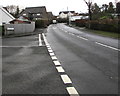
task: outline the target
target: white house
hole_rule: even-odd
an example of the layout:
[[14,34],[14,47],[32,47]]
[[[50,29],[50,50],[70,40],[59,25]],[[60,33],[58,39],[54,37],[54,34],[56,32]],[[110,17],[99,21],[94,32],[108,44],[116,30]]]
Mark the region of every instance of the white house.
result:
[[15,19],[12,15],[5,10],[1,5],[0,7],[0,27],[4,22],[4,24],[8,24],[9,22],[10,21],[14,19]]
[[69,16],[73,16],[75,13],[75,11],[62,11],[60,12],[59,13],[59,18],[64,19],[65,19]]

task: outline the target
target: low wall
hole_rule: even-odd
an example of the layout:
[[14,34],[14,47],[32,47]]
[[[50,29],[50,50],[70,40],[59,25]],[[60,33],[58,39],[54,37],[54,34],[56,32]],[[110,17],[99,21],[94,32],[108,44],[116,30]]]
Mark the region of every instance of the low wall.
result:
[[[24,33],[33,32],[35,29],[35,22],[31,22],[31,24],[5,24],[4,29],[5,27],[5,35],[14,34],[19,34]],[[14,28],[14,30],[8,31],[10,30],[6,30],[9,28]]]

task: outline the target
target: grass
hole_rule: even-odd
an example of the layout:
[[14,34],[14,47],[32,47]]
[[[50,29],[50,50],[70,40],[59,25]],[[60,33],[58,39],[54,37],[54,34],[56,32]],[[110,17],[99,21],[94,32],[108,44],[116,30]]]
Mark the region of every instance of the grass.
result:
[[74,26],[71,26],[83,31],[92,33],[103,36],[108,37],[119,39],[120,39],[120,34],[113,32],[102,31],[98,30],[94,30],[85,28],[83,29],[79,29],[81,27],[77,27],[73,25]]
[[113,32],[102,31],[96,30],[91,30],[87,29],[85,30],[90,30],[86,32],[90,32],[93,33],[107,37],[118,38],[116,39],[120,38],[120,34]]

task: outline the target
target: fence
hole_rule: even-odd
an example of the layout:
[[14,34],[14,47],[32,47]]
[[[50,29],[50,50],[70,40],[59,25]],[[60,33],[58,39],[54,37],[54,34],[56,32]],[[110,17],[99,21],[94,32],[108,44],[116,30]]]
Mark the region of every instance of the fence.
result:
[[19,34],[24,33],[33,32],[35,29],[35,22],[31,22],[31,24],[5,24],[4,29],[5,27],[5,35],[15,34]]

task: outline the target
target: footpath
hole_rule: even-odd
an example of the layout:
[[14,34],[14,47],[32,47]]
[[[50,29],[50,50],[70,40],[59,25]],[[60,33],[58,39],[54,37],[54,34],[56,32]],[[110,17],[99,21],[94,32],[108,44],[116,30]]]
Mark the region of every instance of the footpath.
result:
[[[14,35],[9,36],[9,38],[5,37],[2,41],[2,92],[3,96],[69,96],[67,90],[66,91],[66,86],[62,81],[60,77],[60,75],[57,71],[51,57],[50,56],[46,46],[44,42],[42,41],[43,46],[38,46],[39,44],[39,34],[46,32],[46,30],[37,29],[35,32],[37,33],[26,34]],[[42,37],[41,40],[43,39]]]

